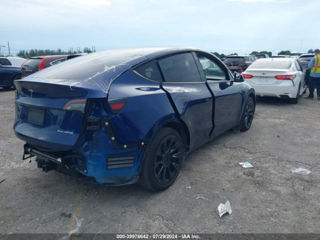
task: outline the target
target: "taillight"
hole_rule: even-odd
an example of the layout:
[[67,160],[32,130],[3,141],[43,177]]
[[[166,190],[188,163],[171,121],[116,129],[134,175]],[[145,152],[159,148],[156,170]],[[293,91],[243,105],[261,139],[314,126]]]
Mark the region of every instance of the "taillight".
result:
[[79,111],[83,113],[84,113],[86,104],[86,99],[74,99],[69,101],[64,105],[63,110],[75,111]]
[[110,100],[108,101],[111,109],[112,114],[113,113],[117,113],[122,110],[125,105],[126,105],[128,98],[124,98],[122,99],[118,99]]
[[243,79],[249,79],[253,78],[253,75],[247,74],[243,74],[241,75],[245,78]]
[[45,63],[46,58],[43,58],[39,64],[38,66],[38,70],[41,70],[45,68],[43,65],[44,61]]
[[118,104],[110,104],[111,109],[114,110],[121,110],[125,105],[125,103],[120,103]]
[[277,75],[274,77],[278,80],[291,80],[295,79],[296,75]]

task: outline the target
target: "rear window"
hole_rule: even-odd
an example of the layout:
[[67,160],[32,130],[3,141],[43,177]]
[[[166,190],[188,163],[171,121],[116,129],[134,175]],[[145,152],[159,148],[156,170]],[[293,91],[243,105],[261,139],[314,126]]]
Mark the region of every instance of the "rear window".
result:
[[144,77],[148,79],[160,82],[161,80],[161,75],[159,71],[158,67],[156,63],[156,61],[152,61],[135,68],[136,73],[137,72]]
[[291,67],[292,63],[291,61],[255,61],[255,62],[251,64],[249,68],[252,69],[252,68],[259,69],[289,69]]
[[37,77],[41,78],[54,79],[67,79],[78,80],[91,79],[96,77],[108,71],[111,72],[118,72],[118,69],[126,69],[126,64],[136,58],[142,57],[135,53],[131,54],[129,50],[116,50],[114,51],[108,51],[97,53],[87,54],[89,55],[74,58],[67,61],[62,62],[51,67],[37,73]]
[[0,58],[0,65],[11,65],[11,63],[8,59],[4,58]]
[[229,65],[232,64],[237,64],[245,62],[245,58],[243,57],[227,57],[224,62]]
[[299,57],[299,61],[309,61],[315,56],[311,55],[313,56],[301,56]]
[[201,80],[200,75],[193,57],[191,53],[186,53],[182,54],[179,54],[175,55],[159,60],[159,64],[165,80],[167,82],[200,82]]
[[39,65],[42,60],[42,58],[32,58],[34,59],[30,59],[25,62],[22,67],[23,70],[37,70]]
[[263,55],[257,55],[255,56],[259,59],[262,58],[266,58],[266,56],[262,54]]

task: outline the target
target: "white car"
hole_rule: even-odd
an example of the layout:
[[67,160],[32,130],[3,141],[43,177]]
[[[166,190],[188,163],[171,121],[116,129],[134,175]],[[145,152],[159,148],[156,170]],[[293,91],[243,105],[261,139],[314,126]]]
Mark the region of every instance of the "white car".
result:
[[19,57],[0,57],[0,63],[1,65],[5,65],[17,67],[21,67],[22,63],[23,63],[27,60],[26,59]]
[[242,74],[246,82],[247,82],[254,88],[256,92],[256,96],[274,96],[274,97],[290,99],[290,102],[297,103],[299,98],[306,90],[305,75],[297,59],[291,58],[268,58],[266,59],[259,59],[250,65]]

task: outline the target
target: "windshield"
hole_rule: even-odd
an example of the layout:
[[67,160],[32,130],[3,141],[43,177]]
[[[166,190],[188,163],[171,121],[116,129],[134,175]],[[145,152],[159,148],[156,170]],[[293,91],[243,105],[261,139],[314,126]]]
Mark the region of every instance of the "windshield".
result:
[[292,61],[259,61],[259,60],[255,62],[250,65],[249,69],[289,69],[291,67],[292,63]]

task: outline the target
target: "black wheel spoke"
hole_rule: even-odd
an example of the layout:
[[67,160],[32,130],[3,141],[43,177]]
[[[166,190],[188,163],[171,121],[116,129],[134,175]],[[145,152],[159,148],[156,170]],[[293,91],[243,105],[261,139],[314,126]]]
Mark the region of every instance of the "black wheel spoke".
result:
[[162,179],[163,178],[162,175],[164,168],[162,165],[161,167],[157,173],[158,174],[156,174],[159,179]]
[[177,152],[173,154],[172,153],[172,158],[177,159],[179,159],[183,157],[184,153],[182,152]]
[[181,163],[184,156],[183,146],[181,140],[175,135],[169,135],[163,139],[159,144],[159,146],[156,151],[154,163],[154,168],[155,176],[160,184],[167,184],[173,181],[177,176],[179,172]]
[[172,162],[170,166],[172,166],[175,172],[176,171],[177,171],[179,167],[179,165],[177,163],[173,162]]
[[169,166],[167,169],[166,167],[166,171],[168,175],[168,180],[170,180],[172,176],[171,173]]

